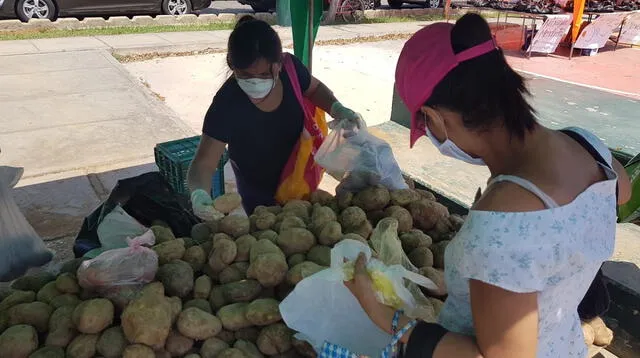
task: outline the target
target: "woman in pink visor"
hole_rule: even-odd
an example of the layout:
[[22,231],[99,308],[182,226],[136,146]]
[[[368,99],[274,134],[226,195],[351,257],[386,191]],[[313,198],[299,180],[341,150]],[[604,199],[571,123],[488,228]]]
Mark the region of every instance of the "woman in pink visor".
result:
[[[476,165],[487,165],[492,175],[485,192],[471,209],[464,225],[445,252],[445,273],[448,295],[437,323],[411,322],[409,318],[401,316],[396,327],[410,326],[403,338],[405,357],[465,358],[470,357],[500,358],[507,357],[530,358],[587,357],[587,351],[582,332],[578,308],[601,266],[613,253],[616,224],[616,204],[630,200],[630,186],[628,176],[604,143],[588,131],[577,128],[556,131],[544,127],[536,121],[535,111],[527,101],[528,91],[522,77],[509,66],[501,50],[496,46],[486,21],[478,15],[468,13],[455,24],[437,23],[423,28],[407,41],[400,56],[396,71],[397,91],[412,113],[411,144],[425,135],[445,155]],[[377,302],[361,256],[357,265],[359,274],[347,284],[371,319],[382,329],[390,332],[395,311]]]

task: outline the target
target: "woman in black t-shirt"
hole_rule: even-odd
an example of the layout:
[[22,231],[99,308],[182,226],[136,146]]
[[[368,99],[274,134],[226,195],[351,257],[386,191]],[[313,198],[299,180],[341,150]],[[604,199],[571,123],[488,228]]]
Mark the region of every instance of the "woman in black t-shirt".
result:
[[[240,20],[231,34],[228,43],[227,63],[233,73],[216,94],[204,120],[202,139],[188,173],[188,182],[195,214],[205,220],[212,220],[222,216],[213,209],[210,193],[211,179],[227,144],[231,163],[235,174],[239,193],[242,197],[245,211],[250,215],[257,205],[275,205],[275,195],[282,171],[302,131],[304,118],[303,110],[295,95],[290,79],[282,64],[283,53],[279,35],[265,22],[246,15]],[[299,84],[304,96],[335,119],[356,119],[356,114],[339,103],[329,88],[312,76],[304,65],[295,57],[291,55]]]

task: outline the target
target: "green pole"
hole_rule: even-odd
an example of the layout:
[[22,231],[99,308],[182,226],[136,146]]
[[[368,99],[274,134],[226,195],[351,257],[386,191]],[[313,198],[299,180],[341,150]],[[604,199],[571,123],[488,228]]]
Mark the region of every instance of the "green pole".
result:
[[292,0],[290,4],[294,49],[294,53],[307,67],[311,68],[313,44],[320,24],[320,20],[323,12],[323,0]]

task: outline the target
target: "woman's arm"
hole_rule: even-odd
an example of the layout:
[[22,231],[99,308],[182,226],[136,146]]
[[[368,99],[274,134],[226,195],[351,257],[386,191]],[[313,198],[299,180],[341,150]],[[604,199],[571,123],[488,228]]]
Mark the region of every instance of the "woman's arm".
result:
[[313,76],[312,75],[310,84],[308,90],[303,94],[307,98],[318,107],[319,107],[327,113],[331,113],[333,104],[338,101],[331,90],[324,84]]
[[216,171],[220,160],[225,150],[226,144],[220,141],[203,134],[193,160],[188,170],[187,179],[189,190],[192,192],[198,189],[201,189],[208,193],[211,191],[212,178]]
[[626,204],[631,198],[632,192],[630,180],[629,176],[625,169],[620,162],[613,158],[612,163],[613,168],[618,176],[618,205]]

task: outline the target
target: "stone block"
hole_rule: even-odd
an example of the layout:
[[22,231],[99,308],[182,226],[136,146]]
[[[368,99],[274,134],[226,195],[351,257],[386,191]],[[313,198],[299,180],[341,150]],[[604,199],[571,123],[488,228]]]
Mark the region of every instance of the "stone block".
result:
[[61,18],[56,21],[52,24],[58,29],[67,30],[71,30],[78,29],[82,28],[82,24],[79,19],[75,18]]
[[25,26],[25,24],[19,20],[2,20],[4,21],[0,21],[0,31],[13,31],[23,29]]
[[225,23],[232,23],[236,21],[236,15],[234,14],[225,13],[223,14],[219,14],[218,17],[219,21]]
[[221,22],[220,21],[217,14],[199,14],[197,18],[197,23],[203,25],[209,24]]
[[177,16],[171,15],[160,15],[156,16],[155,21],[156,25],[163,26],[172,25],[176,25],[178,22]]
[[103,28],[107,26],[107,23],[105,19],[100,17],[90,17],[86,18],[81,21],[82,25],[82,28]]
[[106,22],[106,26],[109,27],[126,27],[133,26],[132,20],[125,16],[113,16],[115,17],[110,17]]
[[196,15],[194,14],[184,14],[186,15],[181,15],[177,16],[177,23],[181,25],[185,25],[196,24],[198,20]]
[[156,25],[156,23],[154,19],[150,16],[134,16],[132,20],[133,27],[134,26],[152,26]]
[[51,29],[55,28],[53,23],[50,20],[46,19],[30,19],[28,23],[26,24],[26,28],[31,29],[38,30]]

